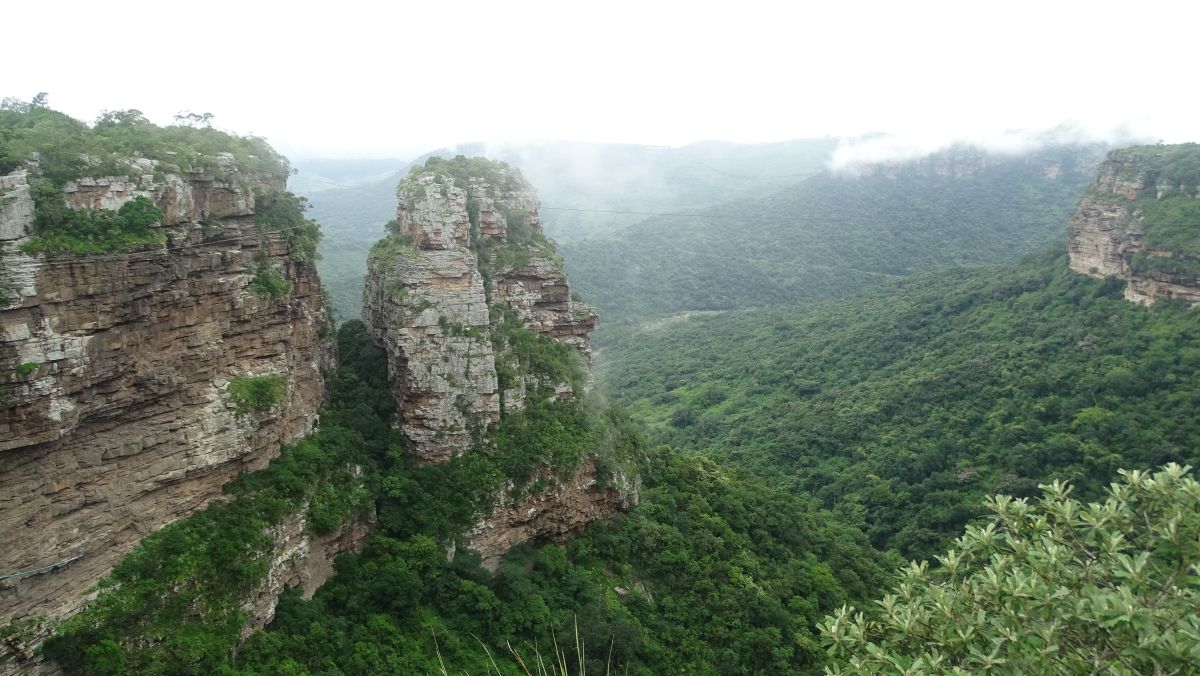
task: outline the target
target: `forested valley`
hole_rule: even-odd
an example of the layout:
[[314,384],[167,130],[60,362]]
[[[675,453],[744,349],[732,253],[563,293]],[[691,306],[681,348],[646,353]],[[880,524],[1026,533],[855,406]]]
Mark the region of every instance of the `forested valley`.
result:
[[[6,101],[0,113],[0,226],[0,291],[5,333],[4,430],[19,430],[1,513],[26,550],[43,550],[38,527],[85,553],[5,576],[0,667],[84,674],[360,674],[1193,673],[1200,662],[1200,421],[1199,146],[1045,145],[1027,153],[996,154],[962,144],[913,160],[833,170],[831,138],[756,146],[714,143],[672,148],[571,144],[477,149],[507,160],[432,152],[413,161],[309,162],[287,191],[291,165],[260,138],[228,135],[188,119],[160,128],[136,111],[115,111],[88,126],[35,102]],[[76,573],[94,581],[48,614],[18,585]],[[106,566],[69,567],[98,557],[88,527],[125,549]],[[38,508],[18,513],[16,497],[37,483]],[[159,521],[138,512],[179,498]],[[629,172],[593,190],[596,174]]]

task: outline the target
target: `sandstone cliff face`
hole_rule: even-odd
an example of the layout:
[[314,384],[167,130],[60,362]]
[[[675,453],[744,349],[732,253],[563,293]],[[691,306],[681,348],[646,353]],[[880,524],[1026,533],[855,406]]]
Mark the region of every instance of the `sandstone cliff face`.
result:
[[[286,238],[255,223],[253,185],[268,185],[250,176],[226,183],[205,175],[120,177],[80,180],[66,186],[67,205],[112,209],[139,195],[152,198],[164,213],[162,226],[168,242],[120,254],[27,256],[18,248],[30,235],[33,207],[24,170],[0,179],[4,197],[0,211],[0,288],[9,301],[0,308],[0,474],[0,576],[68,561],[59,567],[0,581],[0,623],[29,616],[61,617],[79,609],[88,590],[145,535],[206,505],[239,473],[263,468],[283,444],[311,432],[324,392],[322,373],[332,359],[327,316],[313,265],[299,260]],[[271,374],[286,379],[287,397],[270,409],[237,416],[226,387],[234,377]],[[252,265],[271,265],[291,286],[283,298],[262,296],[248,288]]]
[[[362,313],[376,341],[387,350],[392,384],[409,452],[425,463],[441,462],[487,445],[487,428],[524,407],[532,392],[542,392],[557,400],[581,399],[590,380],[574,384],[527,376],[501,378],[497,372],[517,373],[517,357],[493,341],[500,313],[508,313],[526,330],[571,346],[586,366],[590,357],[588,334],[596,325],[595,310],[572,297],[562,266],[542,233],[536,196],[528,186],[505,175],[457,177],[431,170],[417,172],[401,183],[396,231],[371,252]],[[468,544],[482,552],[491,569],[511,546],[532,539],[562,539],[591,522],[631,506],[637,497],[633,482],[601,467],[591,455],[565,473],[543,468],[531,480],[544,487],[512,506],[506,490],[496,497],[496,506],[467,537]]]
[[[411,452],[424,462],[442,462],[467,449],[472,439],[472,429],[498,421],[502,398],[496,372],[496,357],[490,338],[489,303],[511,308],[528,330],[569,343],[586,358],[591,355],[587,335],[596,323],[595,309],[572,299],[562,266],[536,249],[522,250],[516,264],[497,263],[494,251],[482,269],[490,270],[490,278],[484,280],[477,251],[471,245],[472,227],[479,238],[507,244],[509,230],[516,224],[540,235],[536,196],[531,192],[494,192],[484,180],[473,178],[467,190],[454,185],[449,178],[426,172],[406,180],[398,211],[397,232],[372,252],[362,314],[376,341],[387,350],[395,397],[403,418],[403,432]],[[521,401],[522,382],[507,400],[509,404]],[[509,225],[500,208],[522,222]]]
[[[1126,282],[1125,297],[1130,301],[1148,304],[1160,299],[1181,299],[1194,305],[1200,304],[1200,275],[1195,264],[1200,258],[1194,243],[1200,242],[1200,224],[1189,213],[1200,213],[1200,190],[1194,181],[1179,177],[1178,163],[1170,160],[1179,155],[1194,157],[1200,163],[1200,149],[1183,146],[1148,146],[1112,152],[1100,168],[1097,180],[1081,201],[1070,221],[1069,266],[1074,271],[1096,277],[1116,276]],[[1147,220],[1168,199],[1183,203],[1182,218],[1163,216],[1156,222]],[[1168,244],[1159,243],[1169,238],[1160,234],[1164,229],[1176,231]],[[1147,238],[1147,225],[1154,230]],[[1176,223],[1166,222],[1166,218],[1175,218]]]

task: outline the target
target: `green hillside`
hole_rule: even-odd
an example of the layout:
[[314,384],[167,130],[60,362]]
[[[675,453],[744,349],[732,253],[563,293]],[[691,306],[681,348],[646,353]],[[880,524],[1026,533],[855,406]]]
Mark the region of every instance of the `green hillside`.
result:
[[[309,216],[321,224],[323,237],[320,247],[321,259],[317,263],[323,284],[330,294],[335,318],[340,321],[358,318],[361,309],[363,284],[366,273],[366,258],[372,245],[386,235],[384,224],[396,217],[396,187],[407,171],[393,173],[386,178],[348,187],[323,189],[305,193],[310,203]],[[307,185],[316,185],[318,181],[313,179]],[[376,166],[372,161],[368,167]]]
[[[1066,220],[1084,187],[1094,178],[1091,165],[1099,156],[1096,148],[1063,147],[1032,156],[988,157],[986,168],[962,177],[944,176],[916,164],[895,176],[873,175],[859,178],[823,173],[761,199],[733,201],[686,216],[657,216],[619,233],[615,238],[564,244],[562,248],[574,286],[594,303],[609,326],[686,311],[737,309],[845,296],[894,276],[907,275],[947,265],[1006,261],[1042,248],[1062,236]],[[1054,180],[1043,174],[1047,162],[1056,162],[1063,170]]]
[[1079,496],[1095,495],[1121,467],[1151,467],[1170,461],[1200,463],[1200,421],[1192,413],[1200,404],[1200,316],[1168,302],[1148,308],[1123,301],[1119,282],[1097,280],[1067,272],[1062,256],[1046,254],[1015,266],[953,269],[916,276],[842,301],[694,318],[628,338],[617,358],[600,364],[600,380],[661,442],[757,472],[776,485],[812,496],[867,532],[877,548],[895,548],[907,557],[930,557],[982,510],[982,498],[997,492],[1029,497],[1050,477],[1076,482]]

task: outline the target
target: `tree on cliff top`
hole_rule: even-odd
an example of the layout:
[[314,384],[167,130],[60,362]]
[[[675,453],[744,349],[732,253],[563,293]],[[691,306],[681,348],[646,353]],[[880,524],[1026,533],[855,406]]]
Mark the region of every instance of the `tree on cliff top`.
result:
[[879,609],[871,616],[844,606],[820,625],[834,657],[840,661],[828,673],[963,673],[985,671],[1000,673],[1150,673],[1161,674],[1190,673],[1200,659],[1200,484],[1190,474],[1191,468],[1170,463],[1155,473],[1122,470],[1123,481],[1112,483],[1105,500],[1084,505],[1069,497],[1071,487],[1059,482],[1043,486],[1044,496],[1037,504],[1001,495],[987,501],[995,516],[983,527],[971,526],[946,554],[937,558],[942,567],[931,572],[926,562],[911,564],[893,593],[878,601]]
[[502,161],[492,160],[482,157],[469,158],[463,155],[458,155],[451,159],[429,157],[424,164],[415,166],[410,172],[409,178],[428,173],[432,173],[449,177],[456,186],[465,189],[469,187],[470,179],[481,179],[487,182],[493,190],[506,191],[519,191],[532,189],[519,170]]
[[283,182],[291,172],[289,162],[260,137],[238,136],[205,126],[156,126],[135,109],[104,111],[92,126],[45,106],[43,97],[31,103],[7,97],[0,105],[0,173],[5,173],[36,157],[39,173],[59,186],[78,177],[128,174],[132,171],[128,160],[139,157],[158,161],[157,170],[169,173],[199,171],[219,176],[228,170],[219,160],[217,156],[224,152],[232,156],[239,172]]

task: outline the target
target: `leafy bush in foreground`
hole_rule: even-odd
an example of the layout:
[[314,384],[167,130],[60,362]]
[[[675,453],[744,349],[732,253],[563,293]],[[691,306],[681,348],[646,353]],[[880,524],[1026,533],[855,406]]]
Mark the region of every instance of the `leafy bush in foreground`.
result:
[[1045,495],[1036,504],[1002,495],[987,500],[995,516],[982,527],[971,526],[945,555],[937,557],[942,567],[931,572],[926,562],[912,564],[893,593],[878,601],[881,610],[869,617],[846,606],[826,618],[821,627],[833,655],[844,663],[828,673],[965,673],[986,670],[996,673],[1190,673],[1200,659],[1200,483],[1189,475],[1191,468],[1171,463],[1154,473],[1121,470],[1123,481],[1111,483],[1105,501],[1083,504],[1069,497],[1070,487],[1060,482],[1042,486]]

